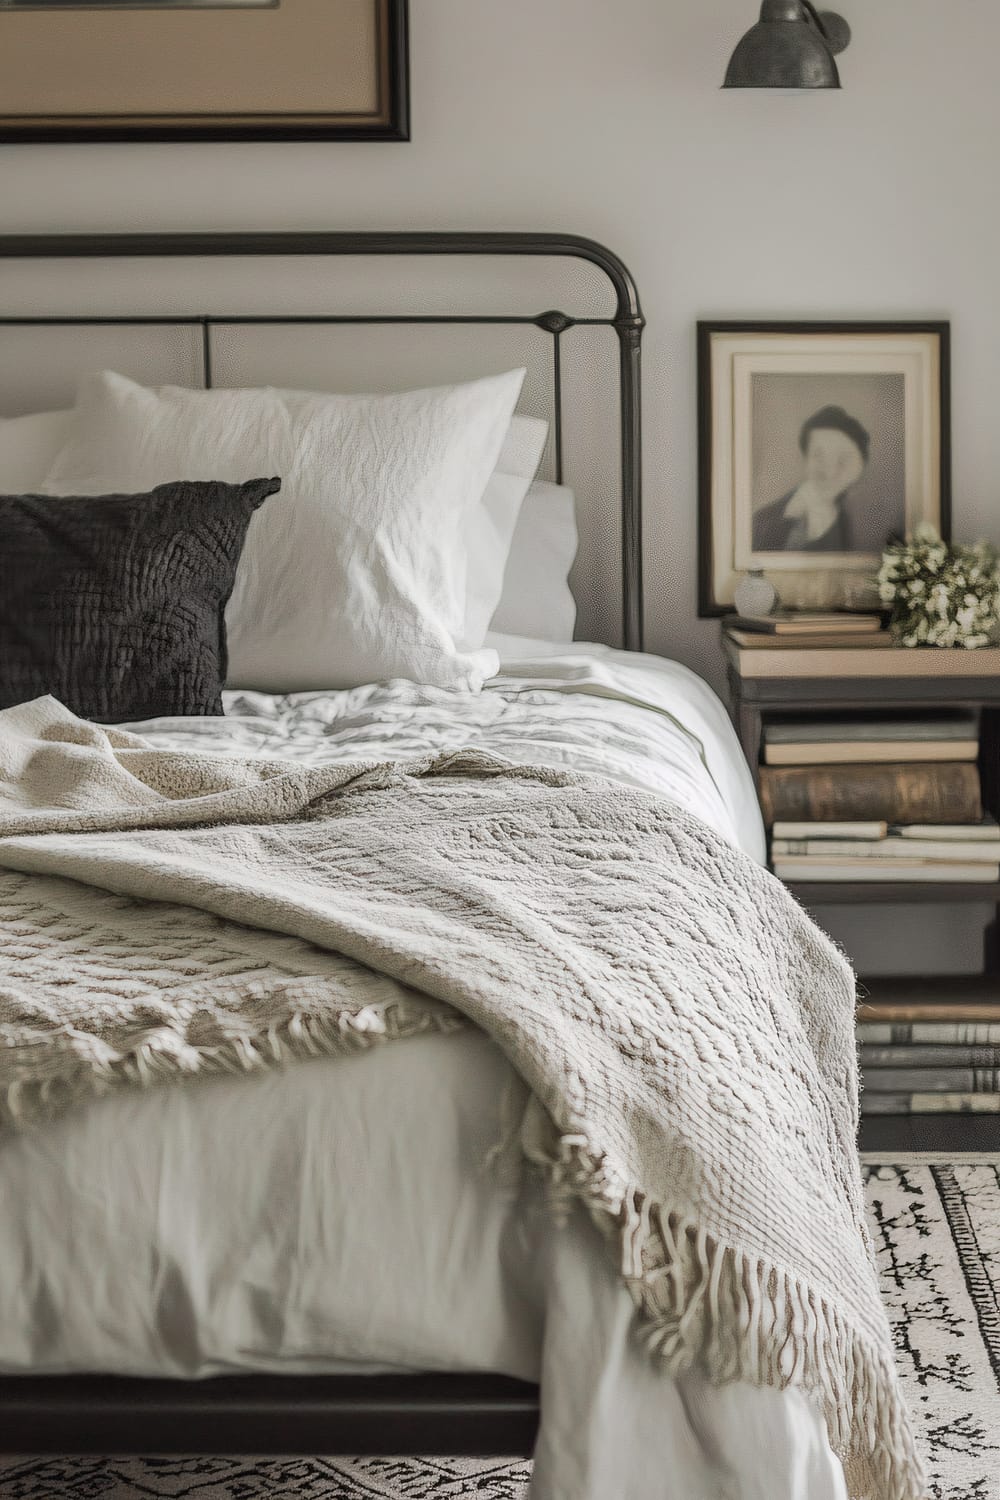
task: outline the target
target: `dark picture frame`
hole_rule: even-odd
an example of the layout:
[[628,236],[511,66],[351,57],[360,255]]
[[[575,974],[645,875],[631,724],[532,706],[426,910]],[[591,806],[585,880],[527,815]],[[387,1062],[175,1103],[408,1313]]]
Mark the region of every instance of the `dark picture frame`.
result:
[[[712,321],[697,323],[699,618],[717,617],[732,612],[735,583],[752,567],[761,567],[787,605],[800,608],[863,610],[878,607],[874,579],[878,555],[888,536],[910,530],[920,520],[930,520],[948,540],[951,526],[950,325],[947,321]],[[812,449],[828,440],[830,453],[855,465],[841,494],[827,499],[830,528],[814,536],[801,519],[810,471]]]
[[[408,0],[330,1],[328,14],[301,0],[69,0],[0,0],[0,143],[320,140],[329,141],[406,141],[410,140]],[[366,97],[359,100],[357,69],[347,80],[331,68],[330,94],[319,102],[315,94],[290,104],[296,85],[295,43],[321,70],[324,51],[360,59]],[[200,58],[223,83],[219,100],[194,92],[185,104],[186,79],[178,80],[177,51]],[[253,77],[239,73],[249,53],[240,41],[251,36],[270,97],[255,97]],[[151,81],[149,107],[135,103],[137,69]],[[133,68],[122,74],[120,55],[108,39],[120,31]],[[59,97],[61,79],[76,91],[71,105]],[[132,96],[115,101],[117,87],[133,89]],[[95,47],[95,58],[81,57],[81,44]],[[283,86],[274,82],[284,60],[287,71]]]

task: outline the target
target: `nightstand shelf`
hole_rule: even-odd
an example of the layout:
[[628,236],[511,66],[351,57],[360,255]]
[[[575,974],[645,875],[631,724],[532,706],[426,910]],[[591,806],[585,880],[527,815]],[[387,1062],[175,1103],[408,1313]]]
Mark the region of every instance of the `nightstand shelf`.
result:
[[[985,807],[996,816],[1000,811],[1000,647],[974,652],[920,652],[901,649],[742,649],[722,635],[729,679],[731,710],[744,753],[757,781],[765,720],[772,714],[794,715],[886,709],[917,712],[936,708],[969,708],[979,713],[981,725],[980,769]],[[975,903],[992,907],[995,917],[986,934],[984,965],[987,972],[1000,973],[1000,883],[857,881],[794,881],[787,886],[804,906],[894,904],[913,905]]]
[[[979,768],[985,810],[1000,815],[1000,649],[949,653],[866,648],[829,651],[811,648],[769,648],[746,651],[724,638],[733,719],[754,780],[758,783],[764,726],[771,715],[808,718],[811,714],[905,712],[947,708],[975,709],[981,723]],[[923,1001],[933,1002],[967,990],[978,999],[1000,995],[1000,882],[795,880],[785,885],[807,910],[833,906],[978,904],[990,909],[992,920],[985,934],[983,976],[955,980],[944,975],[926,977],[915,985]],[[863,1117],[860,1142],[863,1150],[1000,1151],[1000,1116],[993,1114],[919,1114]]]
[[817,905],[876,903],[882,904],[963,903],[970,902],[1000,907],[1000,883],[916,882],[867,881],[863,882],[786,882],[786,886],[803,905],[810,908]]

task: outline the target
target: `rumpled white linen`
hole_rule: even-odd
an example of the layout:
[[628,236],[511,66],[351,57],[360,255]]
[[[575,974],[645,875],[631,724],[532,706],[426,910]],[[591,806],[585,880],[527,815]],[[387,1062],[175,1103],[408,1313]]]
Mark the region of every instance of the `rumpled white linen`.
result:
[[765,861],[765,838],[752,779],[724,706],[703,680],[683,665],[651,654],[629,653],[589,643],[556,644],[490,634],[484,645],[500,655],[501,671],[477,696],[400,680],[342,691],[275,695],[246,691],[224,692],[225,718],[157,719],[130,726],[159,747],[276,757],[310,764],[403,758],[472,747],[514,762],[589,772],[662,794],[694,814],[761,863]]
[[[470,1030],[402,1042],[360,1057],[303,1063],[288,1072],[116,1094],[59,1122],[0,1142],[0,1370],[98,1370],[192,1377],[233,1370],[485,1369],[544,1381],[544,1416],[531,1500],[847,1500],[841,1469],[829,1448],[822,1419],[799,1395],[734,1385],[717,1391],[692,1376],[670,1383],[645,1360],[629,1333],[634,1309],[582,1213],[558,1230],[512,1150],[488,1159],[520,1114],[524,1087],[485,1035]],[[588,648],[562,648],[554,655],[529,651],[478,699],[405,684],[281,700],[246,694],[230,697],[228,720],[169,721],[141,727],[159,745],[187,743],[313,760],[368,758],[391,741],[394,756],[468,744],[516,759],[595,770],[664,791],[740,842],[760,838],[749,778],[720,705],[698,679],[671,664]],[[375,1245],[391,1245],[391,1265],[372,1263]]]

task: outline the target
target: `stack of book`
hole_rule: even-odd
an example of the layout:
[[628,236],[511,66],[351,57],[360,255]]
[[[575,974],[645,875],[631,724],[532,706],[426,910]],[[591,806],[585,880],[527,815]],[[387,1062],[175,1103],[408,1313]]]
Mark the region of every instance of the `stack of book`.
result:
[[863,1085],[861,1109],[863,1115],[966,1113],[1000,1113],[1000,978],[994,976],[926,980],[912,978],[872,979],[861,987],[868,997],[859,1005],[857,1030]]
[[722,643],[728,662],[742,681],[791,680],[849,677],[860,679],[907,678],[990,679],[1000,675],[1000,646],[985,647],[974,650],[905,649],[895,644],[890,634],[879,626],[877,616],[859,617],[845,614],[825,616],[766,616],[758,620],[730,616],[724,623]]
[[760,790],[762,810],[772,833],[771,856],[774,873],[785,880],[840,881],[888,880],[993,883],[1000,879],[1000,829],[991,817],[984,820],[979,767],[979,723],[976,713],[944,710],[926,712],[918,718],[900,716],[822,717],[776,720],[765,725]]
[[819,649],[823,648],[892,646],[890,633],[882,628],[880,615],[782,610],[770,615],[754,616],[727,616],[723,622],[727,636],[739,646],[758,649],[791,648]]
[[928,824],[890,825],[884,822],[824,823],[775,822],[772,832],[772,868],[779,878],[791,881],[941,881],[988,884],[1000,882],[1000,825],[989,819],[971,824]]

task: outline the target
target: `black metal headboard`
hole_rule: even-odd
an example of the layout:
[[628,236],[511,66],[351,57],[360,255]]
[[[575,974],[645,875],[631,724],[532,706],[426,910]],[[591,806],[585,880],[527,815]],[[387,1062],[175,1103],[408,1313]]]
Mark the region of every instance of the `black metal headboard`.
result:
[[615,330],[620,350],[621,517],[623,642],[628,650],[643,648],[641,521],[641,445],[640,346],[644,321],[633,279],[620,259],[599,243],[574,235],[483,232],[262,232],[30,235],[0,236],[0,257],[8,259],[149,257],[296,256],[403,256],[412,255],[572,257],[598,266],[611,283],[616,301],[613,316],[578,318],[555,309],[532,316],[465,314],[238,315],[0,316],[0,326],[200,325],[203,374],[206,386],[212,383],[213,328],[273,324],[534,324],[552,337],[556,479],[562,480],[562,433],[561,334],[578,324],[604,325]]

